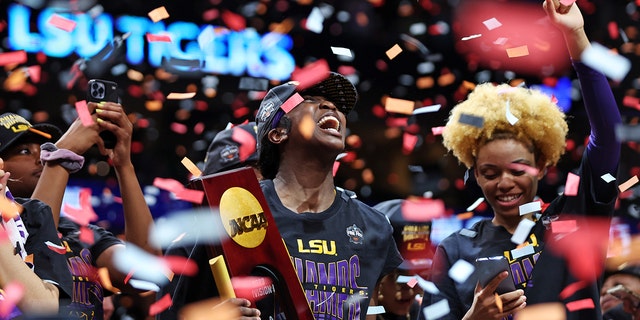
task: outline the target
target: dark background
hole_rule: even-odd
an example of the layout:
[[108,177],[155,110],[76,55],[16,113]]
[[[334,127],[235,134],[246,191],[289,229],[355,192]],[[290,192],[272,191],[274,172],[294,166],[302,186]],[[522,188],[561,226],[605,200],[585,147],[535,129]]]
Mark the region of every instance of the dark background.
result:
[[[239,14],[248,27],[253,27],[262,35],[276,24],[292,23],[289,33],[294,42],[292,53],[298,67],[324,58],[332,69],[346,74],[355,82],[361,97],[356,108],[349,116],[349,156],[343,159],[336,176],[337,185],[356,191],[360,199],[371,204],[390,199],[430,193],[433,197],[443,199],[452,214],[461,212],[482,195],[474,183],[463,184],[464,168],[441,146],[440,137],[431,134],[431,128],[443,126],[451,106],[465,97],[467,84],[489,81],[547,85],[558,90],[557,94],[571,97],[567,112],[571,128],[567,153],[557,167],[541,182],[540,195],[547,202],[562,190],[567,172],[578,165],[588,131],[575,79],[560,34],[545,22],[541,1],[472,1],[468,0],[372,1],[236,1],[208,0],[157,1],[153,0],[63,1],[22,1],[36,12],[48,6],[89,8],[98,3],[114,18],[123,14],[144,17],[155,7],[165,6],[171,17],[164,22],[187,21],[201,25],[226,26],[221,14],[226,10]],[[82,57],[44,58],[30,53],[28,65],[41,64],[42,82],[35,84],[28,81],[17,90],[8,91],[6,83],[11,74],[23,66],[6,66],[0,78],[5,84],[0,101],[0,112],[17,112],[37,123],[45,121],[65,128],[74,117],[72,103],[76,99],[83,99],[86,81],[91,78],[103,78],[118,82],[123,103],[135,125],[133,159],[141,184],[149,186],[155,177],[172,178],[187,184],[190,174],[179,162],[186,156],[201,165],[208,145],[215,134],[230,122],[236,124],[252,118],[260,103],[238,87],[239,77],[196,72],[177,75],[168,80],[160,79],[159,70],[144,64],[126,66],[145,74],[145,80],[137,81],[110,72],[110,67],[126,62],[122,53],[116,52],[103,68],[87,70],[70,90],[60,79]],[[626,123],[637,123],[638,110],[623,105],[624,96],[637,98],[640,85],[640,47],[638,32],[640,12],[636,1],[610,0],[591,1],[579,0],[590,39],[617,51],[632,61],[633,68],[623,81],[611,83]],[[113,172],[94,149],[87,157],[85,168],[74,176],[71,184],[92,187],[96,196],[96,212],[117,231],[123,226],[118,204],[105,201],[111,193],[118,194]],[[440,111],[411,117],[383,112],[385,97],[413,100],[420,106],[442,104]],[[145,193],[156,218],[175,209],[189,206],[151,187],[146,187]],[[636,143],[625,143],[618,184],[640,172]],[[325,18],[321,35],[304,29],[304,21],[315,6],[332,7],[334,12]],[[510,37],[512,44],[529,44],[530,56],[510,60],[502,48],[491,43],[500,36]],[[633,189],[620,202],[619,213],[635,231],[637,191]],[[195,87],[198,94],[189,101],[164,100],[160,111],[147,110],[145,103],[173,92],[185,92]],[[216,97],[207,97],[202,90],[201,76],[216,76],[219,80]],[[345,61],[332,54],[330,46],[350,48],[354,54],[353,60]],[[403,134],[417,135],[419,143],[409,152],[403,152]],[[503,23],[503,27],[489,31],[481,23],[494,16]],[[391,61],[384,52],[397,43],[404,51]],[[169,128],[175,122],[187,125],[188,132],[180,135]],[[2,50],[8,51],[6,22],[1,32]],[[6,21],[6,5],[21,2],[2,0],[1,21]],[[562,90],[556,85],[561,77],[569,78],[571,84]],[[464,42],[459,39],[472,34],[483,34],[479,39]],[[203,12],[217,12],[217,18],[204,20]],[[434,82],[429,88],[416,84],[419,79]],[[411,32],[420,24],[427,30],[423,33]],[[428,72],[419,71],[426,63],[433,69]],[[486,206],[481,206],[477,213],[486,214]],[[205,126],[202,131],[194,132],[197,126]]]

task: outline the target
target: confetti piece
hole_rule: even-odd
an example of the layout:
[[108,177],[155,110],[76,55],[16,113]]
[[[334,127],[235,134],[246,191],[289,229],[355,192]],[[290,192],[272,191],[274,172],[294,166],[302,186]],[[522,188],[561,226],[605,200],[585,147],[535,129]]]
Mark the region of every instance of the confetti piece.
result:
[[16,281],[11,281],[2,288],[3,293],[2,296],[3,299],[0,300],[0,317],[8,319],[11,313],[16,307],[19,301],[23,298],[25,290],[23,285]]
[[197,41],[200,48],[204,51],[205,51],[207,46],[212,43],[216,36],[215,31],[212,25],[207,25],[207,27],[201,31],[197,38]]
[[27,55],[25,51],[23,50],[19,50],[21,51],[16,51],[4,53],[0,53],[0,66],[3,66],[11,64],[19,64],[27,62]]
[[503,303],[498,293],[494,293],[495,298],[495,302],[498,309],[501,314],[503,311]]
[[175,193],[175,195],[177,199],[186,201],[197,204],[201,204],[204,198],[204,192],[200,190],[196,190],[186,189],[186,188],[182,190]]
[[449,314],[450,312],[450,308],[446,299],[444,299],[439,301],[424,308],[423,309],[422,311],[426,319],[437,319]]
[[179,123],[175,122],[172,122],[170,125],[170,129],[174,132],[180,134],[186,134],[188,130],[187,126],[184,124]]
[[455,281],[459,283],[464,283],[473,272],[474,272],[475,268],[472,264],[464,260],[457,260],[451,267],[448,272],[449,277],[451,277]]
[[468,207],[467,207],[466,211],[472,211],[476,209],[485,199],[484,197],[480,197],[472,204]]
[[257,144],[255,136],[245,130],[239,128],[235,128],[232,133],[232,139],[235,141],[240,143],[239,150],[239,157],[241,162],[245,161],[255,153],[257,152],[256,147],[257,149]]
[[134,279],[129,280],[129,285],[134,288],[139,290],[148,291],[159,292],[161,288],[157,285],[151,282],[140,280]]
[[396,283],[403,284],[404,284],[416,279],[415,276],[413,276],[399,275],[396,280]]
[[75,107],[79,118],[84,126],[90,126],[94,124],[95,123],[88,109],[88,108],[87,104],[85,100],[80,100],[75,103]]
[[590,47],[583,51],[581,57],[581,61],[595,70],[599,71],[615,81],[619,81],[623,80],[631,68],[631,62],[626,58],[617,54],[606,47],[595,42],[592,42]]
[[180,100],[189,99],[193,98],[196,94],[196,92],[183,93],[179,93],[171,92],[167,97],[167,99],[172,100]]
[[181,160],[181,162],[185,167],[194,177],[198,177],[202,175],[202,172],[189,158],[185,157]]
[[518,121],[519,120],[515,115],[514,116],[510,110],[510,103],[509,99],[506,103],[506,117],[508,121],[511,125],[515,125]]
[[319,7],[314,7],[307,18],[305,25],[306,29],[313,32],[318,34],[322,33],[323,29],[324,17]]
[[15,218],[22,212],[23,208],[23,207],[14,201],[4,197],[0,197],[0,210],[2,217],[4,221],[9,221],[7,220]]
[[329,77],[329,73],[330,71],[328,62],[324,59],[321,59],[309,64],[308,64],[303,68],[294,70],[291,75],[291,80],[299,82],[297,88],[299,92],[321,82],[323,80]]
[[636,125],[629,125],[621,124],[616,126],[615,130],[618,141],[623,142],[630,142],[628,141],[636,142],[640,142],[640,126]]
[[147,33],[146,36],[147,41],[150,42],[166,42],[171,43],[172,41],[170,35],[164,34],[153,34]]
[[564,305],[561,303],[543,303],[541,304],[529,305],[525,308],[517,312],[515,319],[518,320],[538,320],[542,319],[549,320],[566,320],[566,311]]
[[529,235],[531,229],[535,226],[535,222],[534,222],[526,218],[521,220],[511,238],[511,241],[516,244],[520,244],[524,242]]
[[280,108],[286,113],[288,113],[301,103],[305,100],[304,99],[300,94],[296,92],[283,103]]
[[86,226],[82,226],[81,225],[80,230],[79,240],[84,243],[89,245],[93,245],[95,241],[94,233],[87,227]]
[[418,281],[415,276],[413,277],[407,282],[407,286],[410,286],[408,287],[413,288],[418,282]]
[[67,217],[81,226],[86,226],[92,221],[96,221],[98,218],[98,216],[93,209],[91,201],[91,195],[92,191],[91,188],[81,188],[78,193],[78,202],[79,208],[72,206],[68,203],[65,203],[62,210]]
[[349,57],[353,57],[353,54],[351,50],[347,48],[341,47],[335,47],[331,46],[332,53],[336,55],[340,55]]
[[419,198],[412,198],[410,199],[405,199],[401,204],[402,217],[407,221],[420,222],[424,222],[439,218],[446,216],[446,208],[443,199]]
[[312,117],[308,114],[306,114],[300,122],[299,126],[299,130],[304,139],[309,140],[310,140],[313,135],[314,129],[315,131],[316,124]]
[[437,287],[433,282],[429,281],[426,280],[421,277],[416,275],[415,277],[418,281],[418,284],[424,291],[435,295],[440,293],[440,292]]
[[54,13],[54,14],[51,15],[49,21],[48,19],[48,24],[53,26],[57,28],[68,32],[72,32],[75,28],[76,26],[76,22],[72,20],[66,18]]
[[415,115],[427,113],[436,112],[440,110],[441,106],[440,104],[435,104],[437,105],[427,106],[421,107],[414,110],[413,110],[412,114]]
[[51,241],[46,241],[45,244],[49,249],[59,254],[66,254],[66,247],[52,243]]
[[578,229],[577,225],[576,220],[557,220],[551,222],[551,227],[552,233],[569,233],[574,232]]
[[164,19],[169,18],[169,14],[164,6],[162,6],[152,10],[147,14],[154,23],[155,23]]
[[415,101],[409,100],[400,99],[388,97],[385,101],[385,110],[390,113],[396,113],[410,115],[413,113],[415,105]]
[[614,177],[609,173],[605,174],[600,177],[606,182],[609,183],[617,179]]
[[588,285],[588,282],[584,281],[579,281],[568,285],[561,291],[559,295],[560,299],[564,300],[568,298],[574,294],[574,293]]
[[216,212],[212,212],[212,208],[203,208],[196,210],[189,210],[172,213],[157,220],[151,229],[149,237],[149,241],[155,246],[161,248],[166,248],[174,243],[178,243],[182,246],[189,246],[197,243],[214,245],[219,243],[225,231]]
[[579,176],[569,172],[567,178],[565,186],[564,194],[568,196],[576,196],[578,193],[580,178]]
[[458,122],[461,122],[459,123],[470,125],[478,128],[482,128],[484,123],[484,118],[481,117],[463,113],[459,116]]
[[535,212],[541,211],[541,203],[538,201],[532,201],[534,202],[527,203],[519,206],[519,212],[520,216]]
[[149,310],[149,316],[154,316],[162,312],[172,306],[172,301],[171,297],[168,292],[161,298],[157,301],[150,305]]
[[122,273],[128,274],[127,278],[131,278],[148,281],[161,285],[168,283],[167,275],[171,275],[171,271],[162,258],[153,255],[128,242],[124,249],[116,250],[113,255],[113,262],[115,267]]
[[518,259],[518,258],[534,254],[535,250],[533,246],[531,245],[527,245],[520,248],[518,248],[511,250],[511,253],[512,259]]
[[439,126],[441,127],[432,127],[431,130],[433,135],[441,135],[445,128],[444,126]]
[[492,30],[498,28],[502,26],[502,22],[501,24],[495,17],[490,19],[489,19],[482,22],[488,30]]
[[37,65],[35,65],[27,68],[27,73],[29,77],[32,81],[34,83],[39,83],[41,78],[41,66]]
[[527,56],[529,55],[528,45],[524,45],[522,46],[510,48],[507,48],[506,51],[509,58],[513,58]]
[[566,308],[571,312],[584,309],[591,309],[595,308],[594,301],[590,298],[585,298],[587,299],[583,299],[566,303]]
[[407,132],[406,131],[403,135],[403,139],[402,152],[403,154],[408,155],[413,151],[418,141],[418,136],[415,135]]
[[482,36],[482,34],[475,34],[473,35],[472,35],[461,38],[462,41],[467,41],[473,39],[478,38]]
[[462,213],[456,215],[456,218],[459,220],[466,220],[471,219],[474,215],[474,213],[470,211]]
[[623,192],[630,188],[634,185],[639,182],[639,180],[637,176],[634,176],[622,184],[618,186],[620,192]]
[[193,260],[182,256],[177,256],[167,255],[162,258],[165,262],[171,271],[177,274],[181,274],[189,276],[195,276],[198,272],[198,267],[197,263]]
[[230,29],[236,31],[240,31],[245,29],[246,27],[246,23],[245,18],[241,15],[240,15],[228,10],[223,10],[221,17],[226,26]]
[[375,306],[370,306],[367,311],[366,315],[371,315],[384,314],[386,311],[384,307],[385,306],[379,305]]
[[386,54],[389,59],[392,60],[403,51],[401,47],[397,44],[395,44],[395,45],[386,51]]

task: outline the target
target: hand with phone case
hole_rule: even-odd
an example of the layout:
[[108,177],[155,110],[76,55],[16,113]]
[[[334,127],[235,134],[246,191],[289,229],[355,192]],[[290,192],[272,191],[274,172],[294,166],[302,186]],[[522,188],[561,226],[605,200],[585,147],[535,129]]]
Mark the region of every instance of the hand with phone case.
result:
[[526,306],[526,298],[522,289],[516,289],[512,278],[509,271],[509,265],[504,256],[495,256],[497,257],[477,258],[475,265],[476,268],[474,272],[478,280],[475,290],[473,303],[471,307],[464,316],[463,319],[467,320],[480,319],[500,319],[516,312],[522,309]]
[[[91,79],[88,83],[87,95],[86,102],[108,102],[119,103],[119,98],[117,92],[117,85],[115,82],[99,79]],[[116,137],[111,131],[103,131],[99,133],[104,143],[104,147],[107,149],[114,149],[116,142]]]

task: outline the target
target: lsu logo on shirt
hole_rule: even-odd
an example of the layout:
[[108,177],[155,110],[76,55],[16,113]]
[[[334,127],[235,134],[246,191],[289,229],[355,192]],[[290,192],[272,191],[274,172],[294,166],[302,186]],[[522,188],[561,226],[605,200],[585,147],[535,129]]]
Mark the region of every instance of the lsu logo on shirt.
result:
[[310,240],[305,244],[302,239],[297,239],[297,244],[298,252],[301,253],[326,254],[324,255],[337,255],[336,244],[334,240]]

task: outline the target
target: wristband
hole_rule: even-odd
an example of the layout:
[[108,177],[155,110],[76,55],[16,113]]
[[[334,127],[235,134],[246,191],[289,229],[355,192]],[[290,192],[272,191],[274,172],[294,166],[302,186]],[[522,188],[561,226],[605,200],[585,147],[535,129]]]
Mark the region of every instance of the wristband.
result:
[[41,150],[40,159],[42,164],[44,165],[49,162],[52,162],[58,164],[67,170],[71,173],[75,173],[81,169],[84,163],[84,157],[77,154],[69,150],[65,149],[58,149],[52,142],[47,142],[41,145]]

